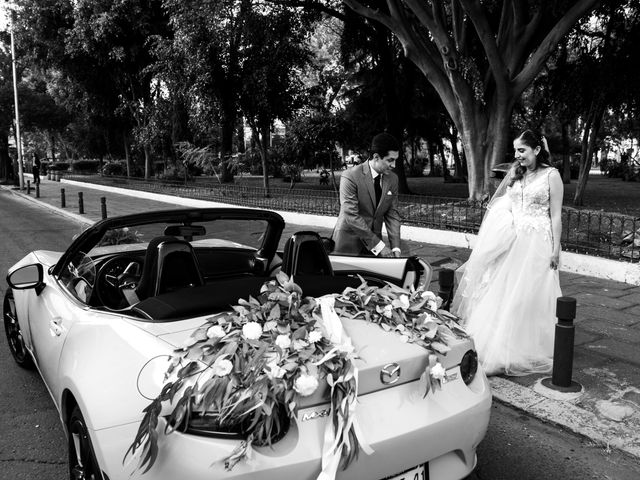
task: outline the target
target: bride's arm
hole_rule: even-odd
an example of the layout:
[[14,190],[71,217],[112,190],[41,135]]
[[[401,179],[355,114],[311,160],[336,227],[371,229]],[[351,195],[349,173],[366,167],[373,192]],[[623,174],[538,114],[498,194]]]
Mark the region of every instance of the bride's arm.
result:
[[551,261],[551,268],[556,269],[559,263],[560,248],[560,241],[562,230],[561,218],[564,188],[559,172],[555,169],[549,174],[550,198],[550,209],[551,223],[553,242],[553,251]]

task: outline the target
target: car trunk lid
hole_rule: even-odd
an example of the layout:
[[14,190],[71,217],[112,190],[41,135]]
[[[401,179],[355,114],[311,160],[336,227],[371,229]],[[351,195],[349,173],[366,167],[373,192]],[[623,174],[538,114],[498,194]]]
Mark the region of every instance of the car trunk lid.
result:
[[[404,342],[402,336],[394,332],[387,332],[379,326],[362,320],[343,319],[343,325],[347,334],[351,339],[358,357],[354,365],[358,369],[359,395],[365,394],[418,380],[428,364],[429,351],[418,344]],[[206,316],[193,319],[162,323],[144,323],[142,327],[177,348],[184,346],[193,332],[207,320]],[[457,339],[449,341],[450,350],[445,355],[437,354],[440,363],[448,370],[458,365],[466,352],[474,348],[471,339]],[[321,387],[312,395],[301,400],[300,407],[305,407],[327,402],[329,393],[327,384],[323,382]],[[387,378],[381,374],[385,366],[387,371],[399,368],[396,382],[389,383]]]

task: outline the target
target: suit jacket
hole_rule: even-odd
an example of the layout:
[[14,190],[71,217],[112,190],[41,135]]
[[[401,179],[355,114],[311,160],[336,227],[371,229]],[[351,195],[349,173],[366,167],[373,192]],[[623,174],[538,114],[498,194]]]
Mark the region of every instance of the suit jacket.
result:
[[395,173],[389,172],[381,177],[381,187],[382,193],[380,203],[376,206],[373,179],[368,161],[344,171],[341,177],[340,188],[340,211],[333,235],[335,243],[334,253],[360,255],[369,253],[381,241],[383,221],[385,224],[390,244],[389,248],[400,248],[400,234],[401,216],[398,209],[398,178]]

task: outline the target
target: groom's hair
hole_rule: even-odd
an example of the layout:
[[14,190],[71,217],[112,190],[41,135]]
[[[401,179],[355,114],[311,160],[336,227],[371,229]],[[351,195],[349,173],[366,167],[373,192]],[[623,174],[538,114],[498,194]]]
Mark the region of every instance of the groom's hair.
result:
[[371,149],[370,153],[372,157],[376,153],[382,157],[388,156],[389,151],[400,151],[400,145],[397,139],[392,135],[388,133],[384,132],[374,136],[371,145]]

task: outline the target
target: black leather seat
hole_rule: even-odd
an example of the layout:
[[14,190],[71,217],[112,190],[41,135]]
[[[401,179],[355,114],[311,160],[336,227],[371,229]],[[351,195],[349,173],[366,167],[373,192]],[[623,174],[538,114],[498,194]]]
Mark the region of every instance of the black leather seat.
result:
[[141,278],[135,290],[137,297],[141,300],[183,288],[203,285],[204,281],[200,271],[195,253],[190,243],[171,236],[160,236],[151,240],[147,248]]
[[289,238],[285,244],[281,269],[290,276],[301,275],[324,275],[333,276],[333,270],[328,255],[321,238],[316,232],[308,231],[302,231],[296,233]]
[[317,297],[331,293],[339,293],[348,287],[356,287],[360,285],[360,280],[356,277],[340,275],[335,275],[323,241],[316,232],[306,231],[296,232],[285,244],[281,270],[291,276],[301,288],[304,295]]

